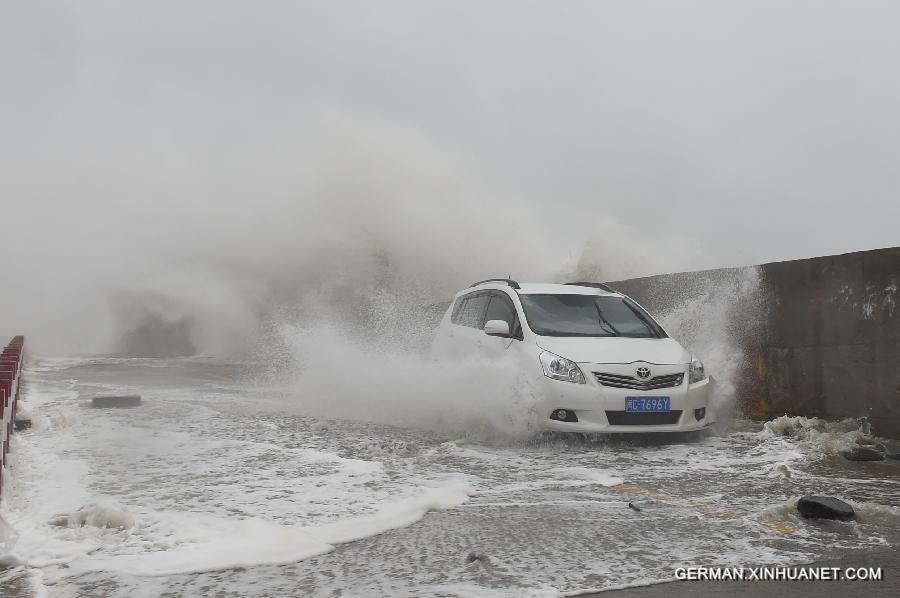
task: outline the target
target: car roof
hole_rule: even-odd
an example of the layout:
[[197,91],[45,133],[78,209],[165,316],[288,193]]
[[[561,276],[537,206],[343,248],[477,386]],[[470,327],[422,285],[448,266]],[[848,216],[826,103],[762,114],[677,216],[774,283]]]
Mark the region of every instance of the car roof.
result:
[[[619,293],[606,291],[600,288],[568,284],[546,283],[519,283],[520,288],[515,290],[519,294],[561,294],[584,295],[611,296],[620,296]],[[459,294],[464,294],[478,290],[494,289],[505,290],[509,290],[512,288],[504,283],[499,283],[489,282],[462,290]]]
[[610,296],[619,294],[594,287],[566,284],[544,283],[522,283],[519,292],[521,294],[558,294],[589,295]]

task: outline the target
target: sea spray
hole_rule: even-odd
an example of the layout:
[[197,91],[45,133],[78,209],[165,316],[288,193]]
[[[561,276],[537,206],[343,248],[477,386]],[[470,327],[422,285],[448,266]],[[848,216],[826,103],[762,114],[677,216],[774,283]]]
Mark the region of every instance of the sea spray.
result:
[[283,332],[295,351],[297,370],[292,376],[294,388],[292,407],[304,413],[323,417],[359,420],[431,430],[455,436],[478,437],[525,437],[537,430],[536,397],[532,381],[512,358],[488,361],[475,356],[457,361],[435,361],[428,351],[403,351],[364,341],[336,326],[316,326],[307,328],[285,328]]
[[[704,362],[707,373],[715,378],[716,382],[712,397],[712,411],[720,427],[725,427],[738,412],[737,395],[738,386],[748,367],[748,357],[745,353],[746,342],[760,334],[766,308],[762,300],[762,282],[756,268],[745,268],[734,271],[697,275],[693,285],[680,290],[657,315],[668,332]],[[650,289],[651,295],[659,292]],[[662,303],[657,296],[655,302]]]

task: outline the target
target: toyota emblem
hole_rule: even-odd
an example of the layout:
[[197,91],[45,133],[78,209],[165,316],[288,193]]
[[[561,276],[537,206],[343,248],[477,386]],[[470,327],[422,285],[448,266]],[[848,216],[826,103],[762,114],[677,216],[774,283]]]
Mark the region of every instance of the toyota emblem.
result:
[[650,377],[651,373],[648,367],[640,367],[636,369],[636,374],[638,378],[642,379],[646,379]]

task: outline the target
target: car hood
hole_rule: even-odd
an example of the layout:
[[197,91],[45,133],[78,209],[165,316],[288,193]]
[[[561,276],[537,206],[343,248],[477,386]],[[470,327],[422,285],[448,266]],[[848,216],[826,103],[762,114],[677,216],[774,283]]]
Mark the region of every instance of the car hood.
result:
[[560,356],[579,363],[597,363],[620,364],[639,362],[662,365],[685,364],[691,362],[691,355],[676,340],[669,338],[656,339],[609,337],[557,337],[539,336],[537,342],[538,346]]

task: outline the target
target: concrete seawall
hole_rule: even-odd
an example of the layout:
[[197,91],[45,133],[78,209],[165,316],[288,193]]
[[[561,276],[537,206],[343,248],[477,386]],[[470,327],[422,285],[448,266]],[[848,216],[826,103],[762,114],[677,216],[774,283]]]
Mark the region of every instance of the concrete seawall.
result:
[[[900,439],[900,309],[897,291],[900,284],[900,247],[768,264],[754,267],[671,274],[616,282],[610,285],[634,297],[654,313],[665,313],[686,302],[725,288],[736,294],[729,299],[729,327],[723,332],[745,352],[736,382],[739,403],[748,414],[760,418],[789,414],[835,418],[868,416],[875,433]],[[742,280],[753,280],[753,284],[734,284]]]
[[10,439],[14,429],[14,423],[20,389],[20,375],[23,363],[24,337],[16,336],[0,353],[0,493],[2,493],[4,476],[6,472],[7,456],[10,449]]

